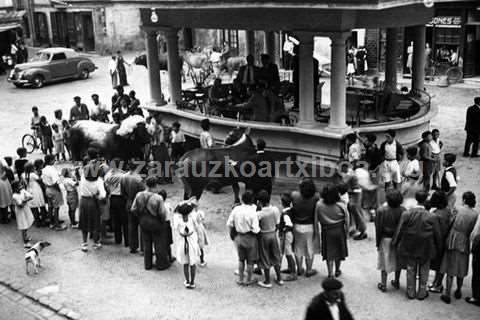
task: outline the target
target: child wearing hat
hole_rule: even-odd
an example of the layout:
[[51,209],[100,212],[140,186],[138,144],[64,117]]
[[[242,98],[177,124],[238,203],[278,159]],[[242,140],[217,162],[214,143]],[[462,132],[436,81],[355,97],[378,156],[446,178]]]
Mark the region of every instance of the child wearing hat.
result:
[[175,210],[176,213],[174,217],[174,231],[178,237],[176,257],[178,262],[183,265],[185,278],[184,285],[187,289],[192,289],[196,288],[195,282],[196,266],[200,261],[200,248],[198,242],[198,226],[195,220],[191,214],[196,205],[192,202],[188,201],[184,201],[179,204]]
[[341,290],[343,286],[339,280],[332,278],[328,278],[321,283],[324,291],[313,298],[309,305],[306,313],[305,320],[328,319],[349,320],[353,320],[353,317],[348,309],[346,305],[344,296]]

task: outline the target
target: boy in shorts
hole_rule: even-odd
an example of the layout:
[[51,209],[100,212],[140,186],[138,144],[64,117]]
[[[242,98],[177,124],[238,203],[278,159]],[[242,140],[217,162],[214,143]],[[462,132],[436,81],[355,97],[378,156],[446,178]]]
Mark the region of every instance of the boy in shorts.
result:
[[386,140],[381,144],[380,151],[383,159],[382,166],[382,177],[385,183],[385,190],[388,190],[393,184],[393,188],[398,190],[401,182],[401,178],[399,162],[403,159],[404,151],[402,146],[395,138],[395,131],[391,130],[387,130],[385,134]]

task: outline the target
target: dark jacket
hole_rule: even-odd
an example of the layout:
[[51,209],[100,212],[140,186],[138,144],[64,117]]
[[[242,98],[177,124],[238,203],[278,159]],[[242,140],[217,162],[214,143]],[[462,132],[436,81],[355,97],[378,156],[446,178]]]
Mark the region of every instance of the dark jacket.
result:
[[[306,313],[305,320],[334,320],[331,314],[324,295],[323,293],[314,297],[309,305]],[[342,300],[338,304],[339,312],[340,316],[340,320],[353,320],[353,318],[346,306],[344,299],[340,299]]]
[[279,87],[280,83],[279,71],[277,65],[273,63],[271,63],[266,66],[261,67],[260,69],[259,80],[261,80],[265,81],[268,85],[268,86],[274,90]]
[[[244,80],[245,74],[247,71],[247,69],[248,65],[245,65],[241,67],[240,68],[236,79],[241,83],[244,84],[243,82]],[[253,76],[254,82],[257,82],[259,79],[260,74],[260,70],[257,66],[253,66]],[[249,79],[246,80],[249,81]]]
[[77,105],[75,105],[71,108],[70,115],[70,120],[76,121],[81,120],[88,120],[89,118],[89,112],[88,107],[84,104],[82,102],[78,108]]
[[[404,154],[404,150],[401,144],[396,140],[395,141],[397,147],[396,150],[396,160],[400,161],[401,160],[403,159]],[[380,153],[382,157],[383,160],[385,160],[385,146],[387,142],[385,141],[381,144],[380,149]]]
[[393,239],[393,244],[397,249],[397,255],[398,255],[404,258],[410,258],[419,259],[421,263],[423,263],[434,258],[437,253],[440,242],[444,240],[440,234],[440,228],[438,224],[438,219],[431,213],[422,207],[415,207],[403,213],[401,217],[397,230]]
[[255,194],[262,190],[267,191],[271,196],[273,181],[275,174],[274,170],[275,166],[273,160],[265,153],[258,153],[246,160],[254,164],[255,171],[251,178],[245,180],[246,188],[252,190]]
[[376,237],[376,246],[379,247],[383,238],[393,238],[398,227],[402,213],[406,210],[402,207],[396,208],[392,208],[387,205],[378,208],[375,221]]
[[438,244],[437,253],[435,257],[431,260],[430,269],[432,270],[439,271],[442,262],[445,249],[445,245],[446,239],[453,221],[453,215],[449,208],[445,208],[443,209],[436,209],[433,213],[437,221],[438,228],[439,232],[440,240]]
[[369,170],[376,170],[383,160],[383,155],[382,155],[380,150],[376,144],[374,144],[371,146],[366,148],[364,158],[369,164]]
[[480,106],[474,105],[472,106],[471,106],[467,109],[466,118],[465,131],[470,132],[468,133],[480,134]]

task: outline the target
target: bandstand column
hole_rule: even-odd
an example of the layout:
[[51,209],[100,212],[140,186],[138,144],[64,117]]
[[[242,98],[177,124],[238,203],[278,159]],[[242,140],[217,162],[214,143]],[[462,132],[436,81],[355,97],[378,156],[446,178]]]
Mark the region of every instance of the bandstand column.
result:
[[165,33],[167,41],[168,64],[169,84],[170,91],[171,103],[174,104],[181,99],[181,68],[179,55],[178,40],[178,29],[168,29]]
[[271,60],[275,60],[275,33],[272,31],[265,31],[265,52],[273,59]]
[[147,57],[148,74],[150,94],[151,103],[158,106],[166,104],[162,97],[161,83],[159,62],[158,55],[158,44],[156,38],[156,31],[150,30],[145,30],[145,38]]
[[346,119],[346,85],[345,81],[346,71],[346,45],[345,41],[350,33],[344,32],[339,32],[333,34],[331,37],[331,83],[330,94],[331,98],[330,113],[330,120],[327,129],[334,131],[341,131],[347,128]]
[[414,37],[413,51],[412,74],[412,91],[420,90],[424,90],[425,68],[425,48],[426,34],[425,25],[421,25],[419,26],[415,26],[413,31]]
[[397,39],[398,29],[396,28],[387,28],[386,33],[386,55],[385,59],[386,63],[385,68],[385,84],[394,89],[397,87],[397,71],[398,43]]
[[246,54],[249,55],[255,55],[255,32],[252,30],[247,30],[245,31],[246,49]]
[[311,127],[315,125],[314,110],[314,84],[313,79],[314,75],[313,70],[313,51],[314,43],[313,38],[314,34],[309,32],[298,32],[296,34],[300,41],[299,46],[299,120],[296,126],[303,127]]
[[281,36],[280,32],[275,32],[274,39],[275,49],[275,55],[274,53],[275,60],[274,60],[278,67],[279,65],[280,67],[281,61],[280,53],[282,50],[282,45]]

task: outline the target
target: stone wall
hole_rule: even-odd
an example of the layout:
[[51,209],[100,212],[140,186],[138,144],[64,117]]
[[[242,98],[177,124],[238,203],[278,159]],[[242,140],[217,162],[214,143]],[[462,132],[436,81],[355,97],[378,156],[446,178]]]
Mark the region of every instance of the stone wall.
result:
[[[101,54],[108,55],[118,50],[129,51],[140,51],[145,49],[145,45],[143,33],[140,28],[141,23],[140,18],[140,12],[136,6],[122,5],[114,5],[103,8],[96,8],[93,13],[94,26],[95,32],[95,41],[96,51]],[[104,20],[101,16],[104,15]]]

